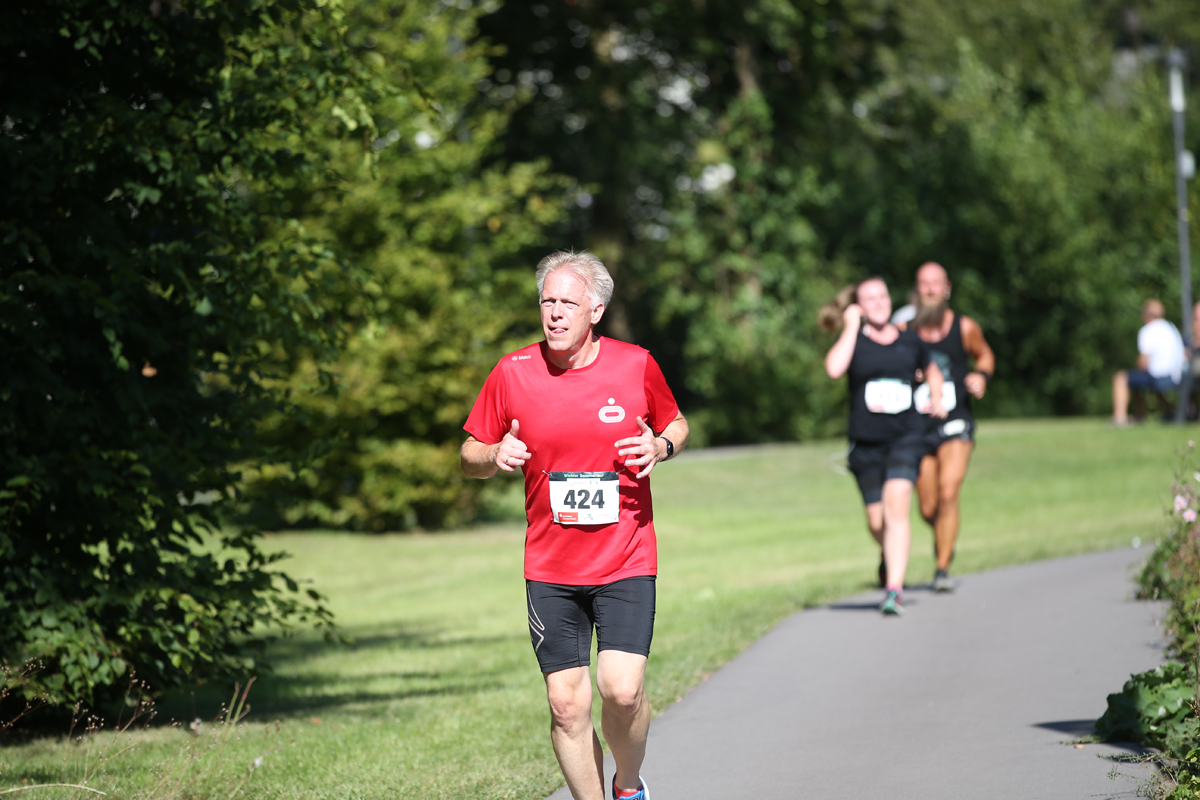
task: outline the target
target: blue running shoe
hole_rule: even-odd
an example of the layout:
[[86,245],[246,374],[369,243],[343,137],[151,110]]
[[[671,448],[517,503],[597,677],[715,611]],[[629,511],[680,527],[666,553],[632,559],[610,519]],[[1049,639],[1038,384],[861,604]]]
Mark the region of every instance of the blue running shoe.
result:
[[614,774],[612,786],[612,795],[614,800],[649,800],[649,796],[648,789],[644,780],[639,776],[640,785],[637,791],[633,794],[620,797],[615,781],[615,776]]

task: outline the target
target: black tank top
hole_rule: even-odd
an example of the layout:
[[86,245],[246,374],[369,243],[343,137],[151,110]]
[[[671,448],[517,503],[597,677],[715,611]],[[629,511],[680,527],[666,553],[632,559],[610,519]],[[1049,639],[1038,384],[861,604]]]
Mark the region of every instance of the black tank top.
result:
[[[924,431],[925,422],[910,401],[906,409],[893,413],[895,406],[889,408],[886,404],[887,395],[903,397],[906,390],[910,397],[915,383],[915,372],[931,362],[929,347],[912,331],[900,331],[897,340],[887,345],[880,344],[869,338],[864,331],[859,333],[848,373],[850,397],[851,395],[848,435],[851,440],[869,442],[890,442],[912,432]],[[868,404],[868,390],[871,390],[874,410]],[[882,397],[885,401],[884,405],[879,405]]]
[[952,324],[945,338],[937,342],[927,342],[933,360],[938,366],[946,383],[953,382],[956,401],[956,407],[949,411],[946,421],[957,419],[972,419],[970,396],[965,385],[965,377],[969,371],[968,355],[964,347],[961,326],[961,316],[952,311]]

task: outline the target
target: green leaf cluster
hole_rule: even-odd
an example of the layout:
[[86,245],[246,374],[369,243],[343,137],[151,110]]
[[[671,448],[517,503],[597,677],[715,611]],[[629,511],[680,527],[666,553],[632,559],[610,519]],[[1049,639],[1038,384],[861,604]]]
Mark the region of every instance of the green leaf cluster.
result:
[[292,198],[298,188],[338,186],[339,178],[312,140],[343,136],[356,142],[375,128],[369,109],[382,86],[345,45],[342,5],[334,0],[183,0],[134,4],[99,0],[6,3],[0,11],[0,78],[6,90],[0,156],[7,189],[0,201],[0,347],[6,358],[0,389],[0,658],[14,666],[33,661],[42,666],[10,696],[67,705],[119,697],[132,672],[157,692],[186,683],[243,675],[261,667],[262,629],[310,621],[329,623],[318,594],[299,590],[250,532],[221,529],[217,516],[239,477],[229,466],[268,455],[255,433],[259,420],[289,408],[277,382],[290,373],[286,353],[304,350],[324,359],[337,343],[338,322],[323,316],[320,300],[330,280],[345,281],[349,270],[299,216]]
[[1152,670],[1132,675],[1120,692],[1108,695],[1106,711],[1095,724],[1096,734],[1104,741],[1132,742],[1160,748],[1173,757],[1182,758],[1196,746],[1200,732],[1200,724],[1194,707],[1196,691],[1194,670],[1187,665],[1177,662],[1169,662]]

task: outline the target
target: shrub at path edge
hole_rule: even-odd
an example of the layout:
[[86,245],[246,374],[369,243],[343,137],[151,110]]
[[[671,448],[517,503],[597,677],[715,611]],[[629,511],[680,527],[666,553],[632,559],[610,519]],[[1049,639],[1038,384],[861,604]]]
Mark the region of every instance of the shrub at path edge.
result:
[[1120,693],[1109,694],[1106,711],[1096,723],[1096,733],[1104,741],[1131,741],[1160,749],[1161,754],[1153,757],[1167,781],[1160,788],[1165,796],[1175,799],[1200,798],[1200,617],[1200,489],[1200,477],[1194,440],[1178,451],[1180,460],[1172,490],[1169,534],[1155,546],[1138,576],[1138,599],[1164,600],[1168,606],[1163,626],[1169,638],[1166,653],[1172,660],[1154,669],[1131,676]]

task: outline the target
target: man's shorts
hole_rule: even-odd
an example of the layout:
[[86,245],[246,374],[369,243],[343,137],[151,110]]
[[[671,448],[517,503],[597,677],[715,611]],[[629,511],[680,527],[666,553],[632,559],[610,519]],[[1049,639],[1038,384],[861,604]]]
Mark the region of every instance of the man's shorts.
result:
[[595,626],[599,651],[615,650],[648,656],[652,639],[655,610],[655,576],[643,576],[623,579],[606,585],[580,586],[527,581],[528,612],[531,640],[542,672],[547,673],[590,664],[591,632]]
[[1127,372],[1129,390],[1142,391],[1148,390],[1159,394],[1173,391],[1178,388],[1178,384],[1172,380],[1170,376],[1154,376],[1145,370],[1134,369]]
[[931,420],[929,428],[925,438],[928,454],[934,455],[940,446],[948,441],[959,440],[973,443],[975,428],[974,420],[969,417],[949,420]]
[[926,452],[923,432],[915,431],[890,442],[870,442],[852,441],[847,463],[856,479],[865,505],[881,502],[883,485],[888,480],[899,479],[915,482],[918,474],[920,462]]

